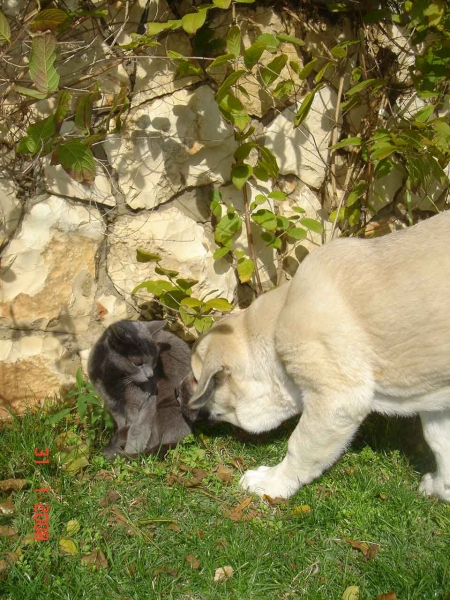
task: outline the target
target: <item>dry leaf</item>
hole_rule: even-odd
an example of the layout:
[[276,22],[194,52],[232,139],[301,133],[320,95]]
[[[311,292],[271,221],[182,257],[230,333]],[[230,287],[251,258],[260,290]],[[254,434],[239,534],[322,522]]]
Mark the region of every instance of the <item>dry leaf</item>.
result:
[[202,485],[202,480],[195,477],[192,477],[192,478],[184,480],[184,485],[187,487],[195,487],[201,485]]
[[232,478],[233,473],[233,469],[230,468],[222,464],[219,464],[216,469],[215,472],[216,476],[222,481],[225,482],[229,482]]
[[[1,574],[8,570],[10,567],[9,563],[5,560],[0,560],[0,574]],[[1,578],[0,580],[1,582]]]
[[311,513],[311,507],[308,505],[300,505],[295,507],[291,510],[290,515],[295,517],[300,516],[304,516]]
[[19,491],[28,485],[28,481],[25,479],[9,479],[0,481],[0,492],[7,493],[14,491]]
[[351,545],[355,549],[360,551],[364,556],[366,560],[371,560],[376,556],[378,549],[378,545],[373,543],[369,544],[365,542],[355,540],[347,539],[345,541]]
[[80,528],[81,527],[79,522],[75,519],[73,519],[68,522],[66,526],[66,533],[70,536],[72,536],[79,532]]
[[63,537],[59,539],[59,547],[61,551],[67,554],[74,555],[75,555],[79,552],[75,543],[71,538]]
[[190,472],[191,468],[187,464],[180,462],[178,466],[179,470],[183,472]]
[[27,534],[21,538],[20,543],[20,545],[21,547],[31,545],[35,543],[36,541],[34,537],[34,534],[30,533],[32,534]]
[[239,470],[248,468],[247,467],[247,463],[242,457],[238,456],[239,457],[234,457],[228,461],[235,467],[235,468]]
[[0,536],[4,536],[9,537],[16,536],[18,533],[19,532],[15,529],[11,527],[7,526],[0,526]]
[[110,481],[114,479],[114,477],[112,473],[104,469],[102,469],[96,473],[94,477],[95,480]]
[[81,562],[85,564],[90,568],[97,567],[108,568],[108,562],[105,556],[101,550],[94,550],[91,554],[83,555],[81,558]]
[[192,569],[199,569],[200,567],[200,563],[198,559],[194,556],[190,554],[187,557],[186,555],[186,560],[190,565]]
[[389,497],[387,495],[383,493],[379,493],[378,495],[377,493],[377,497],[383,500],[385,500]]
[[219,549],[219,550],[227,548],[229,545],[227,540],[225,537],[221,537],[217,539],[215,543],[217,549]]
[[200,481],[201,481],[207,477],[207,473],[204,469],[198,468],[194,468],[192,471],[193,476]]
[[102,506],[106,506],[119,500],[121,497],[120,493],[119,493],[115,491],[111,490],[109,491],[108,491],[107,495],[103,497],[99,500],[100,505]]
[[153,576],[156,576],[160,574],[167,574],[173,576],[171,577],[175,577],[179,574],[177,569],[170,569],[164,566],[153,571]]
[[[397,596],[395,592],[389,592],[389,593],[377,595],[377,600],[397,600]],[[448,597],[447,600],[449,600]]]
[[182,484],[183,482],[183,478],[178,475],[174,474],[169,474],[171,475],[167,475],[167,483],[168,485],[172,485],[175,483]]
[[270,505],[274,505],[285,504],[289,502],[286,498],[278,497],[273,498],[267,494],[263,494],[263,499],[269,503]]
[[357,586],[351,586],[347,587],[343,594],[342,599],[343,600],[359,600],[360,595],[359,592],[359,587]]
[[114,524],[118,524],[122,526],[129,526],[129,524],[128,520],[122,512],[115,507],[111,507],[110,509],[111,515],[107,521]]
[[6,516],[10,516],[14,514],[16,512],[16,508],[13,502],[2,502],[4,503],[0,503],[0,515]]
[[252,497],[248,497],[232,510],[232,512],[228,515],[231,520],[238,521],[242,519],[243,515],[243,510],[249,506],[252,502]]
[[232,567],[230,566],[224,566],[226,567],[221,567],[216,569],[215,571],[214,580],[216,582],[222,582],[227,580],[233,575],[234,571]]
[[168,525],[167,529],[173,531],[177,532],[177,533],[181,531],[180,527],[176,524],[174,523],[170,523],[172,524]]

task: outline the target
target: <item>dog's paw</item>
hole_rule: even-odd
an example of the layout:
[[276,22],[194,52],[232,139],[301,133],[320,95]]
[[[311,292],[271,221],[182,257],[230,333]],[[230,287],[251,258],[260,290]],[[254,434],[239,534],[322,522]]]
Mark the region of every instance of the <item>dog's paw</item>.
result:
[[423,494],[428,496],[433,495],[438,497],[442,500],[446,502],[450,503],[450,486],[446,486],[444,480],[438,477],[436,473],[428,473],[423,476],[419,487],[419,491]]
[[267,495],[273,498],[277,497],[288,498],[294,494],[300,487],[295,481],[287,477],[281,472],[280,465],[273,467],[261,466],[256,470],[250,470],[245,473],[240,480],[239,485],[244,489],[262,496]]

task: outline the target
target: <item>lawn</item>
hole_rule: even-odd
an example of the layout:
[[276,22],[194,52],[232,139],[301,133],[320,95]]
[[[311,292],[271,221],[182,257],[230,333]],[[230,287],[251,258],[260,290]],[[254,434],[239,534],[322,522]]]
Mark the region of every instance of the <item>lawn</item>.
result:
[[[19,418],[1,428],[0,479],[27,480],[20,483],[0,484],[5,489],[0,494],[0,508],[5,515],[0,518],[0,597],[13,600],[145,599],[326,600],[358,597],[345,590],[352,585],[359,588],[360,600],[381,598],[385,600],[447,600],[450,594],[450,507],[434,499],[422,498],[417,491],[420,477],[432,464],[432,458],[423,441],[418,420],[370,418],[342,459],[319,480],[298,492],[289,502],[263,501],[240,490],[237,484],[242,471],[260,464],[275,464],[283,455],[292,422],[258,441],[229,427],[204,428],[161,461],[152,456],[129,463],[119,459],[112,465],[102,457],[100,444],[105,442],[105,435],[91,448],[88,466],[72,475],[57,465],[56,457],[61,448],[62,425],[45,425],[46,414],[36,413]],[[49,541],[33,541],[35,503],[50,505]],[[34,449],[50,448],[50,464],[35,464]],[[221,571],[222,581],[214,581],[216,569],[230,567],[227,572]],[[69,419],[68,430],[81,432]],[[23,487],[10,493],[11,486]],[[35,489],[50,489],[36,494]]]

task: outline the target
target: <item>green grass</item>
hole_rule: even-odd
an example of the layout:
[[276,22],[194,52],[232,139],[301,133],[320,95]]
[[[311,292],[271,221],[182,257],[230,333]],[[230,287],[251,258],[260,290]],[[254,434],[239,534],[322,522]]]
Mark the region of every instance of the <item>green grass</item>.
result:
[[[398,600],[445,600],[450,593],[450,507],[433,499],[422,498],[417,491],[421,473],[433,467],[432,459],[421,437],[418,421],[369,418],[345,456],[316,482],[299,491],[287,504],[272,505],[255,497],[239,521],[231,520],[230,511],[249,496],[238,488],[240,458],[251,468],[260,464],[274,464],[283,457],[292,423],[258,441],[225,427],[206,429],[195,439],[186,442],[162,461],[151,457],[128,463],[118,460],[112,466],[103,459],[99,448],[93,449],[88,468],[72,477],[54,464],[34,466],[33,449],[48,447],[55,455],[55,440],[61,429],[44,424],[44,415],[27,415],[0,430],[0,478],[27,478],[30,486],[12,494],[17,512],[10,517],[0,517],[0,524],[17,529],[17,537],[0,536],[0,561],[6,552],[19,551],[20,558],[0,575],[0,597],[13,600],[146,599],[320,600],[339,600],[348,585],[360,587],[360,600],[376,599],[378,594],[396,592]],[[33,532],[34,488],[50,485],[50,540],[26,545],[22,537]],[[66,524],[76,518],[81,528],[72,538],[79,549],[76,555],[65,554],[59,549],[58,540],[66,535]],[[109,566],[89,569],[80,559],[98,548],[104,553]],[[378,544],[378,552],[369,561],[345,539]],[[203,468],[208,475],[199,487],[187,488],[184,482],[192,477],[186,467]],[[230,483],[221,482],[212,470],[221,463],[235,468]],[[216,567],[232,566],[234,575],[227,582],[213,582]],[[200,567],[193,570],[186,559],[189,554],[198,559]],[[105,498],[109,492],[117,492],[109,504]],[[294,510],[301,505],[309,506],[311,511]],[[129,523],[119,523],[122,514]]]

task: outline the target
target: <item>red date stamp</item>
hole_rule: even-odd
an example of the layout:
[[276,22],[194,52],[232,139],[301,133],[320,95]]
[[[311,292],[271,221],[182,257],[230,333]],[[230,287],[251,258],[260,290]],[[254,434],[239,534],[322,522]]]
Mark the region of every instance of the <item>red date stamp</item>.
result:
[[[49,540],[49,516],[50,508],[47,503],[39,502],[34,504],[34,511],[33,515],[34,525],[34,539],[37,541],[44,541]],[[35,448],[34,453],[35,458],[34,463],[37,464],[49,464],[49,456],[50,452],[48,448],[41,450]],[[38,488],[34,490],[38,494],[43,494],[47,493],[51,490],[48,488]]]

